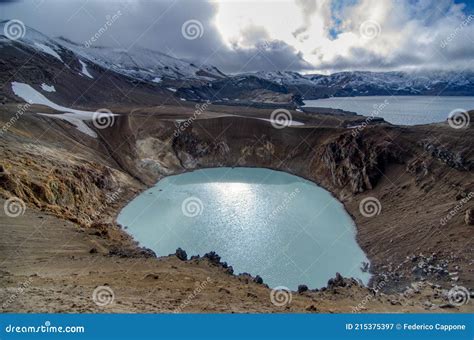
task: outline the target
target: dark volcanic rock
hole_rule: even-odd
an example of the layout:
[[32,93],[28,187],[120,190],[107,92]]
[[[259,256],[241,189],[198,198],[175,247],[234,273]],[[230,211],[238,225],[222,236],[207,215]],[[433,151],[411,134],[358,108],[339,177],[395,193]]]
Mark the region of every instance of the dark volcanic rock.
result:
[[436,145],[435,144],[425,140],[419,143],[424,149],[427,152],[433,157],[445,163],[450,167],[459,170],[470,170],[470,163],[464,159],[463,155],[459,152],[455,152],[448,149],[442,146]]
[[346,285],[346,283],[344,279],[340,273],[336,273],[336,277],[328,280],[327,288],[345,287]]
[[207,253],[202,257],[209,260],[208,261],[212,264],[216,265],[220,265],[221,264],[220,259],[221,261],[221,258],[216,252],[212,251],[208,253]]
[[300,294],[304,292],[308,291],[308,287],[305,285],[299,285],[298,288],[298,293]]
[[254,278],[254,282],[258,284],[263,284],[263,279],[258,275]]
[[221,262],[221,258],[216,252],[212,251],[210,252],[205,254],[202,258],[208,260],[210,264],[221,267],[221,268],[225,269],[225,272],[232,275],[234,272],[233,267],[228,265],[226,262]]
[[178,248],[175,253],[175,255],[179,260],[183,261],[187,261],[187,254],[183,249],[179,248]]
[[152,250],[148,248],[143,247],[135,248],[124,248],[120,247],[112,246],[109,251],[109,255],[114,256],[116,256],[126,258],[149,258],[156,257],[156,253]]

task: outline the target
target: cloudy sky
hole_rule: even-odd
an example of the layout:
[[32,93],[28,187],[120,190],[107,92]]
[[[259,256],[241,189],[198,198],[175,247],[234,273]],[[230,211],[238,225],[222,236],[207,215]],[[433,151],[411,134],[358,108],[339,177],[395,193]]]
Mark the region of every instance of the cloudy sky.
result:
[[474,69],[474,0],[245,0],[120,0],[0,0],[0,19],[21,19],[26,25],[51,36],[63,36],[85,45],[103,26],[108,28],[92,45],[128,49],[144,47],[200,63],[212,64],[227,72],[238,72],[262,70],[292,70],[306,72],[332,72],[344,70],[371,70]]

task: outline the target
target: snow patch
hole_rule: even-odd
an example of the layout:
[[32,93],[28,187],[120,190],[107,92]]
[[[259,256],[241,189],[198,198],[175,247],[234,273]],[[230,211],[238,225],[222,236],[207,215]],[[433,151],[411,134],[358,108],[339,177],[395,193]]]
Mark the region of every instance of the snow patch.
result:
[[85,116],[80,114],[67,112],[60,114],[54,114],[38,113],[39,115],[46,116],[52,118],[59,119],[67,121],[76,127],[77,130],[94,138],[98,137],[95,131],[92,130],[89,126],[84,123],[84,121],[89,121],[93,119],[89,116]]
[[42,83],[41,86],[42,90],[46,92],[56,92],[55,87],[51,85],[51,86],[44,83]]
[[81,74],[82,74],[92,79],[94,79],[93,77],[89,72],[87,68],[87,67],[86,63],[79,59],[79,61],[82,67]]
[[[53,118],[65,120],[72,124],[80,131],[94,138],[97,138],[97,134],[88,126],[83,121],[92,121],[96,112],[79,110],[68,108],[57,104],[51,101],[42,94],[35,90],[34,88],[27,84],[16,82],[12,82],[12,90],[14,94],[31,104],[43,105],[64,113],[60,114],[55,114],[37,113],[41,115]],[[117,115],[112,113],[109,115],[115,116]],[[105,115],[101,112],[101,116]]]
[[177,90],[177,89],[169,87],[168,89],[167,87],[168,90],[172,92],[176,92]]
[[157,83],[161,83],[162,79],[161,77],[154,77],[156,78],[152,79],[152,82]]
[[50,47],[46,45],[39,43],[35,42],[34,45],[40,49],[41,51],[54,57],[62,62],[64,62],[63,61],[59,54]]

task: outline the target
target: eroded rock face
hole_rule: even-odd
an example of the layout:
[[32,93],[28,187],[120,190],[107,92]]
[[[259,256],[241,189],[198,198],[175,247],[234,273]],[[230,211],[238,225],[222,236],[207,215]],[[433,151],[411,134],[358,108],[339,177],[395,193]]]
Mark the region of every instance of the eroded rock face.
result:
[[322,157],[323,165],[329,170],[333,185],[340,187],[348,185],[353,193],[360,193],[373,188],[382,175],[386,165],[392,162],[398,162],[400,159],[400,152],[395,145],[388,141],[377,144],[369,140],[365,141],[359,136],[354,136],[351,134],[344,134],[324,146]]

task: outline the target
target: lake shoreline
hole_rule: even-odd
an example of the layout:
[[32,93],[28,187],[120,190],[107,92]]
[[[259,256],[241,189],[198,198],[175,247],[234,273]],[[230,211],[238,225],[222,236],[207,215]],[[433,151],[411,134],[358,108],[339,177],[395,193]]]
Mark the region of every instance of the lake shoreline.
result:
[[316,108],[339,110],[353,112],[361,116],[382,118],[391,124],[405,126],[423,125],[443,122],[447,120],[451,113],[455,110],[459,110],[468,111],[474,109],[474,97],[466,96],[399,96],[394,95],[390,96],[364,96],[342,97],[335,97],[312,100],[304,100],[303,110],[318,107]]

